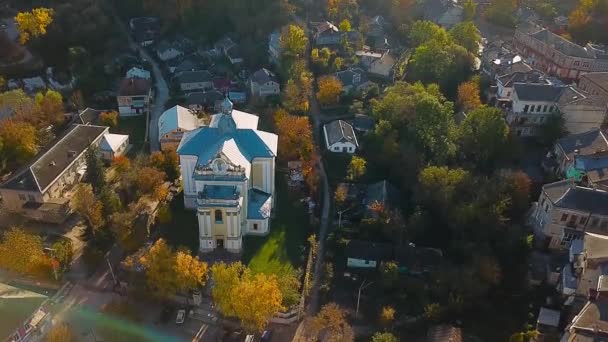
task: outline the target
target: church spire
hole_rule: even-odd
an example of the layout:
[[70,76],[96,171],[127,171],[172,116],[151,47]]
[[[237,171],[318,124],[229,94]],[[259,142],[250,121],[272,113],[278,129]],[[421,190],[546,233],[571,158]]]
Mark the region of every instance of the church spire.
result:
[[225,98],[221,105],[221,110],[222,114],[227,115],[231,115],[232,113],[233,107],[233,103],[231,102],[227,93],[225,93]]

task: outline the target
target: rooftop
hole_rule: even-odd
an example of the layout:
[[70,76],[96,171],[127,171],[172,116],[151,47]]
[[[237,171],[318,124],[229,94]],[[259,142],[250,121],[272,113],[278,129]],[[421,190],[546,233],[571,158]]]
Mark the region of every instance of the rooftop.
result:
[[565,55],[574,57],[587,58],[598,58],[595,52],[587,47],[583,47],[568,40],[546,29],[542,29],[534,33],[530,34],[530,36],[546,44],[551,46],[557,50]]
[[571,180],[565,180],[543,185],[543,190],[556,207],[570,209],[602,215],[608,215],[608,207],[606,204],[608,200],[608,192],[600,190],[577,186]]
[[594,72],[590,73],[584,74],[581,76],[581,80],[586,79],[595,84],[605,91],[606,92],[608,92],[608,72]]
[[85,125],[72,125],[65,134],[52,143],[49,148],[38,154],[32,162],[23,169],[19,171],[2,185],[3,188],[44,192],[49,185],[90,146],[92,142],[98,139],[108,131],[108,127]]
[[268,219],[270,216],[271,207],[272,203],[272,199],[271,195],[256,189],[251,188],[249,192],[248,200],[249,202],[248,206],[247,219],[258,220]]
[[575,152],[577,150],[579,155],[587,155],[594,154],[600,151],[608,151],[608,140],[603,132],[599,129],[595,129],[587,132],[576,134],[572,134],[559,139],[556,144],[560,147],[568,159],[572,159]]
[[183,131],[189,131],[195,129],[199,126],[199,122],[198,117],[194,114],[188,109],[178,105],[176,105],[162,113],[158,121],[159,135],[162,138],[166,134],[176,129],[180,129]]
[[252,74],[251,79],[257,83],[261,84],[266,83],[271,81],[276,82],[278,82],[276,75],[272,72],[265,68],[261,68]]
[[358,144],[355,133],[352,126],[348,122],[341,120],[336,120],[324,125],[324,128],[326,132],[326,138],[329,144],[332,145],[338,142],[348,142],[353,143],[356,147]]
[[100,144],[100,150],[104,151],[108,151],[117,152],[122,144],[126,142],[129,138],[129,135],[113,134],[108,133],[104,135]]
[[514,93],[517,93],[517,96],[520,100],[527,101],[557,102],[565,88],[566,87],[552,85],[542,84],[514,83]]
[[366,83],[368,80],[366,72],[359,68],[354,68],[346,70],[337,72],[336,71],[335,75],[341,82],[343,86],[357,86],[361,84]]
[[188,83],[207,82],[211,82],[213,78],[212,74],[208,71],[204,70],[202,71],[185,71],[178,73],[175,77],[179,83]]
[[124,78],[121,82],[118,92],[119,96],[138,96],[149,95],[151,87],[150,81],[145,79],[139,78]]
[[391,259],[392,255],[392,244],[388,243],[379,243],[367,241],[357,240],[350,240],[345,248],[345,256],[348,258],[352,258],[368,260],[375,260],[379,261]]

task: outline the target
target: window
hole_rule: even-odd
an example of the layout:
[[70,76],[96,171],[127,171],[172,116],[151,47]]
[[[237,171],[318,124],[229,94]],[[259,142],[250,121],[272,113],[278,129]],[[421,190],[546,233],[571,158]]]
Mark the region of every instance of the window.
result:
[[543,112],[547,112],[548,107],[549,106],[545,105],[543,107]]
[[543,198],[541,202],[541,207],[544,206],[545,202],[546,202],[546,198]]
[[581,217],[580,220],[580,224],[583,225],[587,222],[587,218],[585,217]]
[[529,106],[530,105],[525,105],[524,108],[523,112],[526,113],[528,112]]
[[578,216],[576,215],[571,215],[568,224],[573,225],[575,225],[578,218]]
[[580,61],[575,61],[573,64],[573,66],[579,66],[580,65]]
[[223,215],[221,210],[215,210],[214,214],[215,218],[215,222],[218,223],[223,223]]
[[570,246],[571,242],[576,239],[577,235],[576,235],[572,232],[565,232],[561,243],[562,246]]
[[533,105],[530,107],[530,111],[531,113],[535,111],[535,105]]
[[555,106],[551,105],[549,111],[552,112],[554,111],[554,107]]
[[28,200],[31,202],[35,202],[35,197],[32,195],[28,195]]
[[543,116],[541,116],[540,119],[540,123],[543,123],[545,121],[545,117]]
[[253,230],[256,231],[258,230],[258,225],[259,224],[255,223],[253,225]]
[[568,214],[562,214],[560,221],[564,222],[565,221],[567,220],[568,216]]
[[597,227],[599,223],[599,219],[597,218],[592,218],[592,220],[590,224],[590,227]]
[[583,62],[583,65],[582,65],[584,68],[588,68],[589,66],[589,62]]
[[23,194],[19,194],[18,196],[21,201],[25,201],[26,200],[26,196]]

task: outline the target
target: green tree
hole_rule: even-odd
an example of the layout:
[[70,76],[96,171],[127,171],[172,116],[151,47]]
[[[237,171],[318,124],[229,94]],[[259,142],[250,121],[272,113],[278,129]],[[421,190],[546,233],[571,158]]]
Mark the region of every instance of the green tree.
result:
[[359,180],[365,175],[366,169],[366,161],[363,157],[353,156],[347,168],[347,179],[351,181]]
[[564,136],[567,132],[565,125],[565,120],[562,113],[555,113],[549,117],[544,124],[540,129],[540,139],[543,144],[548,145],[553,145],[556,140]]
[[352,30],[350,21],[348,19],[344,19],[340,22],[339,26],[339,30],[341,31],[348,32]]
[[59,262],[62,273],[68,270],[73,260],[74,253],[74,249],[72,240],[68,238],[64,238],[54,243],[51,247],[52,252],[52,256]]
[[120,198],[116,192],[109,186],[105,186],[100,192],[99,199],[102,204],[103,208],[103,214],[105,217],[109,217],[121,210],[122,204]]
[[471,21],[475,19],[477,8],[477,4],[472,0],[465,0],[463,4],[463,19],[466,21]]
[[34,112],[30,121],[36,126],[40,128],[45,128],[49,125],[58,125],[64,122],[65,118],[64,114],[63,99],[62,95],[58,92],[52,90],[48,90],[45,92],[38,92],[34,98]]
[[303,57],[308,43],[308,39],[304,30],[300,26],[294,25],[289,25],[283,29],[280,39],[280,44],[282,49],[282,53],[286,56],[293,57]]
[[507,27],[514,27],[516,22],[515,15],[515,11],[517,7],[517,2],[514,0],[492,0],[489,5],[486,9],[484,14],[488,21]]
[[387,332],[376,332],[372,337],[372,338],[371,342],[399,342],[399,340],[396,336],[391,333]]
[[440,26],[436,24],[431,21],[423,20],[415,21],[410,31],[409,38],[410,43],[413,47],[417,47],[432,40],[435,40],[444,43],[448,42],[450,38],[447,32]]
[[87,170],[83,181],[91,185],[95,194],[99,194],[101,190],[105,188],[106,184],[105,173],[105,168],[99,150],[96,146],[90,146],[87,150],[85,156]]
[[479,53],[479,49],[481,41],[481,35],[478,29],[472,21],[466,21],[458,24],[451,29],[449,33],[453,41],[457,44],[464,47],[469,53],[476,55]]
[[503,118],[503,114],[501,110],[493,107],[481,107],[468,114],[466,118],[459,127],[459,134],[461,150],[467,158],[483,169],[490,170],[493,165],[503,157],[509,144],[509,128]]
[[421,170],[418,179],[418,188],[416,193],[418,201],[427,207],[436,209],[440,212],[447,214],[448,210],[452,207],[453,202],[457,200],[457,196],[465,189],[469,187],[472,183],[472,178],[468,171],[461,169],[450,169],[446,167],[429,166]]

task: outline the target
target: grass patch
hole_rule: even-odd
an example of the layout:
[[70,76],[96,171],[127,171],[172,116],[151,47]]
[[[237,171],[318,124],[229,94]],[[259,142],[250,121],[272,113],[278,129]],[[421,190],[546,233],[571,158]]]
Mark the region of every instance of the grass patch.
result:
[[255,272],[272,273],[276,274],[304,265],[306,257],[305,253],[306,239],[310,232],[309,219],[307,210],[294,193],[290,193],[283,173],[277,173],[275,209],[276,216],[271,222],[270,233],[267,237],[248,236],[244,237],[242,261]]
[[131,152],[138,152],[143,150],[145,145],[146,121],[146,116],[144,115],[133,117],[119,117],[118,127],[111,128],[111,133],[120,134],[129,134],[129,141],[133,146]]
[[182,246],[186,247],[194,253],[197,254],[199,249],[198,222],[194,211],[188,210],[184,207],[184,201],[183,192],[181,192],[168,204],[170,208],[171,220],[169,223],[160,225],[160,236],[164,239],[173,247],[178,247]]
[[333,153],[326,150],[324,157],[326,171],[330,184],[334,185],[341,182],[344,182],[346,178],[347,168],[352,158],[352,155],[345,153]]

